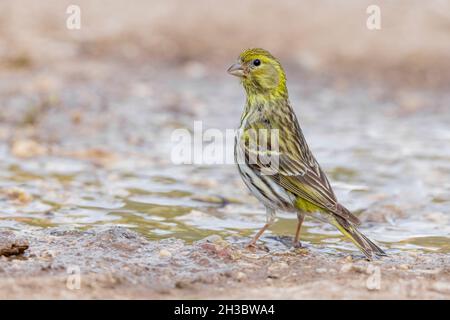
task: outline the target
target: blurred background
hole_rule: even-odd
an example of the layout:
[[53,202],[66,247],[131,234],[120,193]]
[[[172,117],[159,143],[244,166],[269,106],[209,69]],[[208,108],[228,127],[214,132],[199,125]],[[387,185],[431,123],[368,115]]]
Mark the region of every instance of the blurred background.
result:
[[[263,209],[247,192],[233,166],[175,166],[170,162],[171,134],[177,127],[192,130],[194,120],[202,120],[205,128],[237,128],[244,100],[243,92],[236,79],[228,76],[226,70],[244,48],[263,47],[279,58],[285,67],[292,101],[310,145],[332,180],[340,199],[361,217],[368,233],[393,248],[447,251],[449,247],[450,161],[450,104],[450,1],[311,1],[180,1],[117,0],[101,1],[0,1],[0,226],[21,231],[64,225],[81,229],[103,224],[122,225],[136,229],[152,239],[173,236],[192,241],[212,233],[248,236],[264,222]],[[339,249],[346,248],[335,231],[314,222],[307,222],[305,240],[314,243],[326,242]],[[381,8],[381,30],[368,30],[366,7],[375,3]],[[81,29],[68,30],[66,8],[73,4],[81,8]],[[292,216],[283,216],[273,230],[275,234],[292,234]]]
[[[222,4],[212,1],[153,1],[137,0],[130,2],[117,0],[111,1],[39,1],[15,1],[2,1],[0,17],[1,29],[1,55],[3,68],[37,67],[77,61],[115,59],[125,63],[144,64],[170,64],[175,68],[192,61],[204,64],[211,68],[222,70],[226,61],[235,56],[244,48],[258,46],[267,48],[284,61],[304,70],[327,74],[334,71],[351,72],[350,78],[361,77],[401,77],[403,83],[415,82],[421,86],[448,83],[449,67],[449,2],[444,0],[426,1],[378,1],[382,15],[381,30],[375,31],[366,29],[367,8],[373,2],[352,0],[337,4],[332,1],[282,1],[278,3],[271,1],[231,1]],[[65,28],[67,16],[66,9],[71,3],[81,7],[81,30],[69,30]]]

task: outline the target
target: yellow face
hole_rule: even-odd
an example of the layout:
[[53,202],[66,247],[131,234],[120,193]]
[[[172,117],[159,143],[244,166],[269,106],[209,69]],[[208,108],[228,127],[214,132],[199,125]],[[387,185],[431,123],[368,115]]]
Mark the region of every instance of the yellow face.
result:
[[243,85],[247,92],[251,94],[284,94],[286,90],[285,83],[286,81],[284,72],[280,63],[270,53],[263,49],[247,49],[239,57],[238,62],[232,65],[228,70],[229,73],[233,75],[241,78]]

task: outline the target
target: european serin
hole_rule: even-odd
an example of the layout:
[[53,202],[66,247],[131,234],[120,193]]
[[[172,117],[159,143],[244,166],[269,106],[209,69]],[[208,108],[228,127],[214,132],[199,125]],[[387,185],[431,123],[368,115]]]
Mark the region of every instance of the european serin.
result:
[[[244,182],[250,190],[265,206],[267,215],[266,223],[248,245],[253,246],[261,235],[275,220],[276,210],[296,212],[298,220],[294,244],[298,244],[301,226],[305,215],[330,223],[339,229],[345,236],[349,237],[369,260],[375,255],[386,255],[381,249],[355,227],[360,224],[359,219],[338,202],[327,178],[309,148],[303,135],[289,100],[284,70],[278,60],[265,50],[257,48],[245,50],[239,57],[238,62],[229,67],[228,72],[240,78],[246,93],[246,103],[241,117],[240,130],[236,137],[235,150],[235,159]],[[272,140],[271,132],[276,132],[276,141]]]

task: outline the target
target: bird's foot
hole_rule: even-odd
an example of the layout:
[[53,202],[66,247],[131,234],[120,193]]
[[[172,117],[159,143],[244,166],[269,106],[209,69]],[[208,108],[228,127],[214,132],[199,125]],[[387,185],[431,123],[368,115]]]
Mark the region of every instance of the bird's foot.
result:
[[252,241],[245,245],[245,249],[250,250],[248,251],[254,252],[258,250],[266,251],[270,251],[269,250],[266,245],[260,244],[260,245]]
[[256,249],[256,243],[252,241],[248,243],[245,245],[246,250],[247,249],[252,250]]
[[297,249],[303,248],[303,247],[300,241],[293,241],[292,246]]

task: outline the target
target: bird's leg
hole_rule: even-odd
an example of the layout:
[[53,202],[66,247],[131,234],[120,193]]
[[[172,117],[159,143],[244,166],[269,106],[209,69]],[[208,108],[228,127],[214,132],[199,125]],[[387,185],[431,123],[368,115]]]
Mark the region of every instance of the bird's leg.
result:
[[250,248],[255,246],[257,241],[259,238],[264,232],[268,227],[269,229],[270,224],[266,223],[257,233],[247,245],[246,247]]
[[304,214],[297,214],[298,222],[295,237],[293,245],[294,247],[299,248],[301,247],[301,243],[299,242],[299,238],[302,224],[304,220]]
[[256,246],[256,243],[257,241],[264,232],[274,223],[275,219],[275,214],[276,214],[275,210],[267,208],[266,209],[266,223],[257,233],[252,239],[246,246],[247,248],[251,248]]

